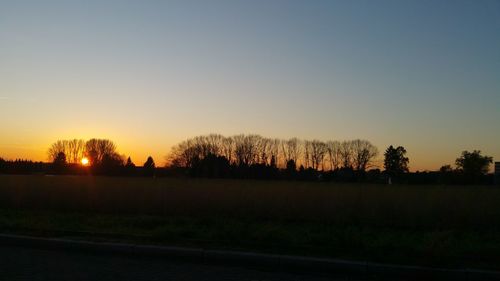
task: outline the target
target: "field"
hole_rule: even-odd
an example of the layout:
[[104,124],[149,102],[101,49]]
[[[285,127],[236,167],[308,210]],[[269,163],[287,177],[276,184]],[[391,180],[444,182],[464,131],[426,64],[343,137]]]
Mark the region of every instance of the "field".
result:
[[69,176],[5,176],[0,176],[0,227],[5,232],[57,236],[61,235],[99,239],[124,240],[137,242],[254,250],[268,252],[371,260],[387,262],[447,266],[469,266],[500,269],[500,189],[492,187],[468,186],[425,186],[344,184],[276,181],[128,178]]

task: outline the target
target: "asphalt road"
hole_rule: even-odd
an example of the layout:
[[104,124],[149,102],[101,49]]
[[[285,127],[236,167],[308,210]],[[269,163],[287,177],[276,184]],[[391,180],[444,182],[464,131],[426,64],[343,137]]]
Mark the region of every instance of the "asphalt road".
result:
[[72,281],[89,280],[209,280],[229,280],[267,281],[284,280],[288,281],[303,280],[321,281],[326,280],[345,280],[357,281],[361,279],[352,279],[348,277],[285,272],[229,266],[170,261],[162,259],[114,255],[107,255],[57,250],[58,251],[6,246],[0,246],[0,279],[13,281],[28,280]]

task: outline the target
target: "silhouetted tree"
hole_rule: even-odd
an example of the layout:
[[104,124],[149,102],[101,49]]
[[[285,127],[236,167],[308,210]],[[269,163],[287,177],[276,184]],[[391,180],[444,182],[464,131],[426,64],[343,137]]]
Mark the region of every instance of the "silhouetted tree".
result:
[[405,156],[407,152],[404,147],[400,146],[394,148],[391,144],[386,150],[384,154],[384,164],[385,172],[391,176],[397,176],[402,174],[408,172],[408,165],[409,159]]
[[356,177],[355,176],[355,172],[352,167],[343,167],[339,169],[336,174],[337,174],[337,180],[343,182],[351,182],[355,181]]
[[104,157],[113,158],[117,155],[116,149],[116,145],[110,140],[104,139],[89,139],[85,144],[85,152],[87,157],[89,158],[92,165],[100,165]]
[[453,182],[454,180],[455,170],[450,166],[452,165],[443,165],[439,170],[439,179],[440,183],[448,184]]
[[267,165],[271,156],[271,139],[267,138],[263,138],[259,137],[259,138],[256,142],[256,153],[257,155],[256,160],[254,164],[259,163],[264,164],[262,165]]
[[366,172],[366,181],[374,183],[384,183],[383,178],[381,175],[381,173],[380,169],[376,168],[378,169],[371,169]]
[[65,154],[66,148],[63,141],[59,140],[58,140],[49,147],[48,154],[50,161],[54,163],[56,160],[60,152]]
[[298,177],[298,179],[302,180],[311,181],[315,181],[319,180],[319,177],[320,173],[316,170],[311,168],[304,169],[304,167],[302,165],[300,170],[299,168]]
[[[306,140],[302,142],[303,146],[303,164],[302,164],[306,170],[307,169],[310,168],[312,164],[311,163],[311,149],[312,151],[311,145],[311,141],[307,140]],[[302,172],[301,174],[303,174]]]
[[155,163],[152,157],[150,156],[149,156],[143,166],[144,171],[145,175],[149,176],[153,176],[155,172]]
[[[123,158],[116,152],[116,146],[112,141],[105,139],[92,139],[88,141],[77,139],[73,139],[71,140],[59,140],[53,143],[48,150],[48,154],[51,162],[55,162],[56,158],[62,153],[66,156],[66,162],[70,164],[79,164],[84,157],[88,157],[90,164],[90,171],[94,173],[103,174],[118,174],[123,167]],[[67,172],[78,172],[79,167],[75,165],[67,165],[71,168]]]
[[[200,165],[204,167],[208,163],[214,163],[214,157],[224,157],[228,161],[235,176],[242,178],[254,177],[277,178],[280,171],[286,170],[290,162],[296,166],[304,166],[303,176],[308,177],[313,173],[306,171],[310,168],[319,172],[318,176],[329,169],[333,171],[341,167],[363,171],[370,167],[373,159],[377,154],[377,148],[369,142],[364,140],[346,141],[342,142],[334,141],[325,142],[317,140],[307,140],[303,141],[296,138],[285,140],[267,138],[257,135],[238,135],[227,137],[215,134],[203,136],[198,136],[181,142],[173,147],[170,153],[166,158],[169,167],[177,171],[183,171],[193,175],[198,175]],[[209,161],[203,161],[209,156],[213,159]],[[264,172],[265,176],[259,175]]]
[[64,152],[59,152],[53,162],[55,164],[61,165],[65,165],[67,163],[66,158],[66,156]]
[[75,139],[66,141],[65,147],[66,145],[67,147],[67,154],[68,162],[71,163],[79,163],[84,156],[85,150],[85,141],[80,139]]
[[6,161],[4,159],[0,157],[0,173],[5,172],[7,167],[6,166]]
[[453,172],[453,167],[452,169],[451,165],[442,165],[444,166],[440,167],[439,171],[441,172],[439,173],[449,173]]
[[287,161],[286,168],[287,171],[295,171],[297,170],[295,161],[291,159]]
[[314,170],[319,170],[323,165],[325,155],[327,151],[327,145],[323,142],[316,140],[312,140],[314,141],[308,141],[306,142],[306,146],[308,146],[308,155],[310,156],[310,160],[311,166]]
[[134,168],[136,167],[134,163],[132,162],[131,157],[128,157],[126,162],[125,167]]
[[474,150],[473,152],[463,151],[461,156],[456,159],[456,164],[458,172],[462,174],[468,183],[477,182],[480,178],[482,176],[488,173],[489,167],[493,160],[493,158],[488,156],[482,156],[480,150]]
[[330,166],[330,170],[333,171],[339,168],[340,164],[340,142],[336,141],[329,141],[326,143],[326,147],[328,158],[328,159]]
[[276,159],[278,158],[274,155],[272,155],[271,158],[269,166],[273,168],[277,168],[277,161]]
[[107,175],[116,175],[120,173],[123,167],[123,159],[119,154],[115,153],[105,153],[102,157],[101,161],[94,167],[98,172]]
[[353,164],[353,158],[352,160],[353,155],[352,150],[352,142],[350,141],[343,141],[340,145],[339,150],[339,154],[341,158],[342,166],[342,168],[352,168]]
[[218,156],[213,154],[210,154],[195,163],[191,169],[190,167],[189,174],[192,176],[197,177],[220,178],[228,177],[230,174],[230,166],[229,162],[226,157],[222,156]]
[[231,163],[233,162],[234,152],[234,141],[232,137],[224,137],[221,141],[221,150],[222,156],[223,156]]
[[66,155],[66,159],[67,163],[79,163],[83,157],[85,152],[85,140],[72,139],[74,140],[59,140],[55,142],[50,146],[48,151],[49,159],[53,162],[59,153],[63,153]]
[[17,159],[13,161],[11,160],[0,160],[0,171],[9,174],[22,174],[43,173],[50,172],[54,173],[60,171],[54,171],[54,162],[50,163],[34,162],[30,160]]
[[292,179],[296,178],[297,170],[296,164],[294,160],[292,159],[291,159],[287,161],[286,166],[285,174],[287,178]]
[[59,152],[55,158],[53,162],[53,169],[54,173],[59,173],[57,174],[63,173],[66,167],[67,162],[66,160],[66,156],[63,152]]
[[370,165],[372,160],[376,157],[378,153],[378,149],[372,144],[368,141],[364,140],[354,140],[351,144],[353,164],[354,164],[354,168],[358,171],[364,172]]
[[258,142],[263,138],[258,135],[238,135],[233,137],[235,145],[235,157],[237,165],[244,166],[249,166],[253,164],[258,163]]
[[282,150],[282,154],[284,158],[284,163],[289,163],[291,159],[296,165],[300,157],[301,151],[300,141],[296,138],[293,138],[288,140],[284,141],[281,142]]
[[125,166],[125,171],[126,175],[130,176],[134,175],[134,174],[136,170],[136,165],[132,162],[131,157],[128,157]]

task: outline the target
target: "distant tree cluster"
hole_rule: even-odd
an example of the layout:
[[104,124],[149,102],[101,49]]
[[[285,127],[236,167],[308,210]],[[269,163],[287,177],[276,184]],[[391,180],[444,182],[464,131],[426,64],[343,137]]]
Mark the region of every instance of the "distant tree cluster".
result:
[[368,141],[364,140],[337,141],[301,140],[294,138],[286,140],[267,138],[257,135],[238,135],[227,137],[217,134],[212,134],[204,136],[198,136],[182,142],[175,146],[167,157],[168,162],[175,167],[189,168],[208,157],[223,157],[230,165],[243,166],[261,165],[272,166],[279,168],[288,168],[292,166],[324,171],[331,171],[343,168],[349,168],[355,170],[364,171],[371,166],[378,153],[377,148]]
[[51,162],[56,162],[57,158],[61,158],[61,152],[65,157],[65,163],[80,163],[81,159],[85,156],[86,148],[86,141],[79,139],[75,139],[71,140],[59,140],[51,145],[48,151],[48,155]]
[[0,173],[17,174],[86,174],[132,176],[187,176],[194,177],[270,179],[340,181],[347,182],[359,181],[376,183],[451,184],[493,184],[493,176],[488,172],[493,161],[492,157],[482,155],[480,150],[465,151],[455,160],[455,169],[450,165],[443,165],[439,171],[409,172],[407,152],[403,146],[388,146],[384,153],[383,171],[375,167],[374,162],[379,150],[367,140],[330,141],[266,138],[259,135],[238,135],[227,137],[217,134],[211,134],[188,139],[174,146],[167,158],[167,167],[158,168],[151,156],[142,166],[136,166],[130,157],[126,158],[118,153],[116,143],[106,139],[91,139],[87,141],[78,139],[56,141],[48,149],[49,163],[35,162],[27,160],[5,160],[0,157]]
[[39,174],[44,173],[49,170],[50,166],[48,163],[39,162],[35,162],[30,160],[21,159],[11,160],[6,160],[0,157],[0,173],[13,174]]
[[[96,174],[115,175],[136,175],[138,174],[151,176],[155,174],[155,165],[152,157],[149,157],[143,167],[136,167],[129,156],[126,162],[124,157],[117,152],[117,147],[113,141],[106,139],[98,139],[94,138],[87,141],[79,139],[67,140],[59,140],[53,143],[48,150],[48,155],[52,163],[52,172],[57,174],[74,173],[80,173],[84,171]],[[82,159],[88,160],[88,169],[85,171],[81,164]]]
[[87,141],[79,139],[74,139],[72,140],[58,140],[51,145],[48,151],[49,159],[53,162],[60,162],[64,159],[64,163],[69,163],[71,164],[80,163],[85,156],[92,164],[99,165],[107,161],[124,162],[123,157],[118,154],[116,150],[116,145],[111,140],[105,139],[91,139]]
[[166,157],[170,167],[186,169],[191,176],[228,176],[260,178],[295,177],[315,178],[322,173],[346,170],[356,173],[364,173],[369,168],[373,166],[373,162],[378,153],[377,148],[367,140],[334,141],[302,140],[295,138],[284,140],[280,139],[266,138],[259,135],[247,135],[243,134],[227,137],[218,134],[202,135],[184,141],[173,147],[170,154]]
[[460,157],[457,158],[455,162],[456,167],[455,169],[450,165],[445,165],[441,167],[439,171],[440,175],[440,181],[443,183],[465,183],[469,184],[474,183],[487,183],[488,181],[487,175],[493,161],[493,157],[481,155],[481,150],[475,150],[471,152],[467,151],[463,151]]

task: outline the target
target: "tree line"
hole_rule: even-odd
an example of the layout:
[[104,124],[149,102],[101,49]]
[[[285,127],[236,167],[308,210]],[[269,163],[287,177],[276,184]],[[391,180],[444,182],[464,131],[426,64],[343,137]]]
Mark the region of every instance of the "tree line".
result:
[[286,140],[267,138],[257,135],[238,135],[227,137],[217,134],[212,134],[204,136],[198,136],[184,141],[173,147],[171,152],[167,157],[167,161],[172,167],[191,168],[199,162],[209,157],[224,157],[230,165],[245,167],[256,165],[263,165],[284,168],[292,166],[321,171],[332,171],[343,168],[352,169],[358,171],[364,171],[373,166],[373,162],[378,153],[378,149],[367,140],[329,141],[290,139]]
[[477,150],[471,152],[465,151],[455,160],[455,169],[450,165],[444,165],[439,171],[409,173],[409,160],[406,149],[402,146],[389,146],[383,153],[383,170],[379,169],[374,163],[378,153],[378,148],[366,140],[329,141],[267,138],[259,135],[238,135],[226,137],[218,133],[190,138],[177,144],[166,157],[167,167],[156,167],[152,156],[141,166],[136,166],[130,158],[118,153],[116,144],[112,140],[95,138],[88,140],[75,139],[55,141],[47,150],[50,163],[34,162],[27,160],[6,161],[0,157],[0,173],[37,173],[70,174],[120,175],[129,176],[160,176],[224,178],[284,179],[291,180],[335,181],[388,183],[393,182],[427,184],[436,184],[492,183],[494,178],[488,172],[493,159]]
[[488,176],[489,167],[492,162],[492,157],[481,155],[481,152],[476,150],[472,152],[464,151],[456,161],[455,170],[448,165],[446,169],[434,172],[423,172],[409,173],[409,160],[406,149],[402,146],[395,146],[391,145],[384,151],[383,172],[374,163],[378,153],[378,149],[368,141],[359,139],[343,141],[336,141],[302,140],[295,138],[285,140],[281,139],[266,138],[259,135],[238,135],[227,137],[217,134],[211,134],[203,136],[197,136],[181,142],[173,147],[170,153],[166,158],[170,168],[177,169],[192,177],[220,177],[316,180],[351,181],[363,181],[384,183],[395,182],[427,184],[432,183],[450,184],[479,183],[489,183],[493,182],[492,176]]

